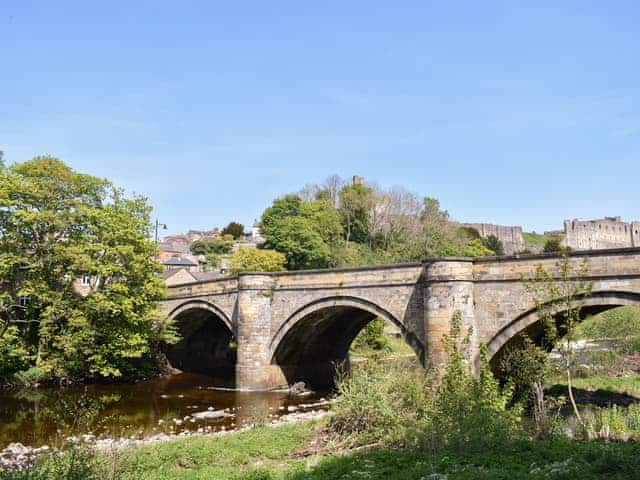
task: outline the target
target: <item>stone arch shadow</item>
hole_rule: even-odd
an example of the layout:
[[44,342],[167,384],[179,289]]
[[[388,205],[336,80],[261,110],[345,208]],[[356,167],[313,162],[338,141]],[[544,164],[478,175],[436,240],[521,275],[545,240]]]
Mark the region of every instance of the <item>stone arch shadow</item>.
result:
[[405,340],[412,348],[420,360],[424,358],[424,347],[413,332],[409,332],[404,324],[387,310],[368,300],[357,297],[345,296],[332,296],[316,300],[300,308],[288,317],[271,339],[270,349],[272,353],[271,364],[276,365],[281,369],[289,385],[301,381],[313,388],[332,387],[337,368],[349,369],[349,347],[360,331],[374,318],[380,317],[397,327]]
[[235,386],[235,375],[236,353],[231,344],[235,337],[235,332],[232,321],[226,313],[214,303],[204,300],[191,300],[176,307],[167,316],[176,322],[181,339],[178,343],[167,347],[165,353],[171,367],[185,373],[200,373],[212,377],[222,385],[227,386]]
[[[487,344],[489,359],[492,363],[499,359],[505,348],[521,333],[526,332],[530,334],[534,339],[542,333],[540,326],[538,311],[534,308],[523,313],[499,331]],[[589,296],[582,299],[582,306],[581,315],[583,319],[589,316],[622,306],[633,306],[640,307],[640,293],[624,291],[595,291]],[[554,315],[561,315],[563,311],[559,311]],[[480,359],[476,359],[477,364]]]

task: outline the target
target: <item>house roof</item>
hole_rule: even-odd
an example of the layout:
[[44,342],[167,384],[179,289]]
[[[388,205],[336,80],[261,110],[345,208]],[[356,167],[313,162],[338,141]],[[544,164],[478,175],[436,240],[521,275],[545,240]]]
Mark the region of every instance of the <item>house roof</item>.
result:
[[164,266],[165,265],[178,266],[197,266],[198,264],[186,258],[173,258],[173,257],[163,261]]
[[158,245],[159,250],[165,252],[187,253],[191,252],[189,246],[186,244],[175,242],[159,242]]

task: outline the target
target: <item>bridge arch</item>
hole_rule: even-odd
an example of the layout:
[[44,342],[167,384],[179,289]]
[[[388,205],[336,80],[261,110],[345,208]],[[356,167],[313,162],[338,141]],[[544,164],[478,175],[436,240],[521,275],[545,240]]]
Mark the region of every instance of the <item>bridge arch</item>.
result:
[[386,309],[366,299],[349,296],[332,296],[316,300],[298,309],[285,320],[271,339],[270,349],[272,353],[271,364],[279,366],[290,384],[301,381],[316,388],[332,385],[336,367],[343,363],[348,369],[348,353],[350,345],[361,330],[372,320],[378,316],[387,322],[398,327],[403,337],[412,347],[421,360],[424,356],[424,348],[413,333],[409,332],[403,323]]
[[[622,306],[633,306],[640,307],[640,293],[625,291],[596,291],[582,300],[582,313],[586,315],[594,314]],[[487,347],[490,359],[495,358],[503,349],[507,344],[519,334],[539,324],[539,313],[534,307],[520,315],[504,327],[487,343]],[[560,315],[565,312],[559,310],[554,315]]]
[[167,358],[172,367],[183,372],[201,373],[214,377],[226,386],[233,386],[235,379],[236,354],[231,344],[235,336],[232,321],[224,311],[212,302],[195,299],[181,304],[169,312],[168,316],[176,322],[181,338],[179,342],[168,347],[166,351]]

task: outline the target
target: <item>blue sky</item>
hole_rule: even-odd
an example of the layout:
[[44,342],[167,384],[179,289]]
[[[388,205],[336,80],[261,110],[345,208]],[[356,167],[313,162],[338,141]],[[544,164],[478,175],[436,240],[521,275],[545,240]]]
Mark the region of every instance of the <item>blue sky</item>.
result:
[[249,224],[275,197],[336,173],[347,178],[356,173],[385,186],[399,185],[423,195],[436,196],[454,219],[523,225],[528,231],[561,228],[563,218],[593,218],[611,214],[639,220],[640,152],[640,3],[634,1],[466,2],[393,1],[253,2],[176,1],[42,2],[3,0],[0,4],[0,145],[8,162],[23,161],[41,153],[58,156],[80,171],[106,177],[128,190],[148,196],[157,216],[174,232],[222,225],[236,219]]

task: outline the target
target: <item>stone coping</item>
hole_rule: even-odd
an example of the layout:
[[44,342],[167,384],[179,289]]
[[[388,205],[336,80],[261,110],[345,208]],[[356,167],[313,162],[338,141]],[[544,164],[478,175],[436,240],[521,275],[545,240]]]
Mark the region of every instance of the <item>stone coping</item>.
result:
[[[529,254],[518,254],[477,258],[467,257],[440,257],[428,258],[421,262],[391,264],[371,266],[350,267],[330,269],[316,269],[279,272],[242,272],[236,276],[221,278],[213,280],[203,280],[168,286],[169,290],[180,288],[191,285],[231,282],[237,282],[240,276],[271,276],[276,277],[315,274],[324,274],[384,270],[407,268],[414,268],[438,262],[455,262],[488,263],[551,259],[563,257],[563,253],[557,252]],[[568,257],[578,257],[601,256],[635,254],[640,254],[640,247],[605,249],[570,251]]]

